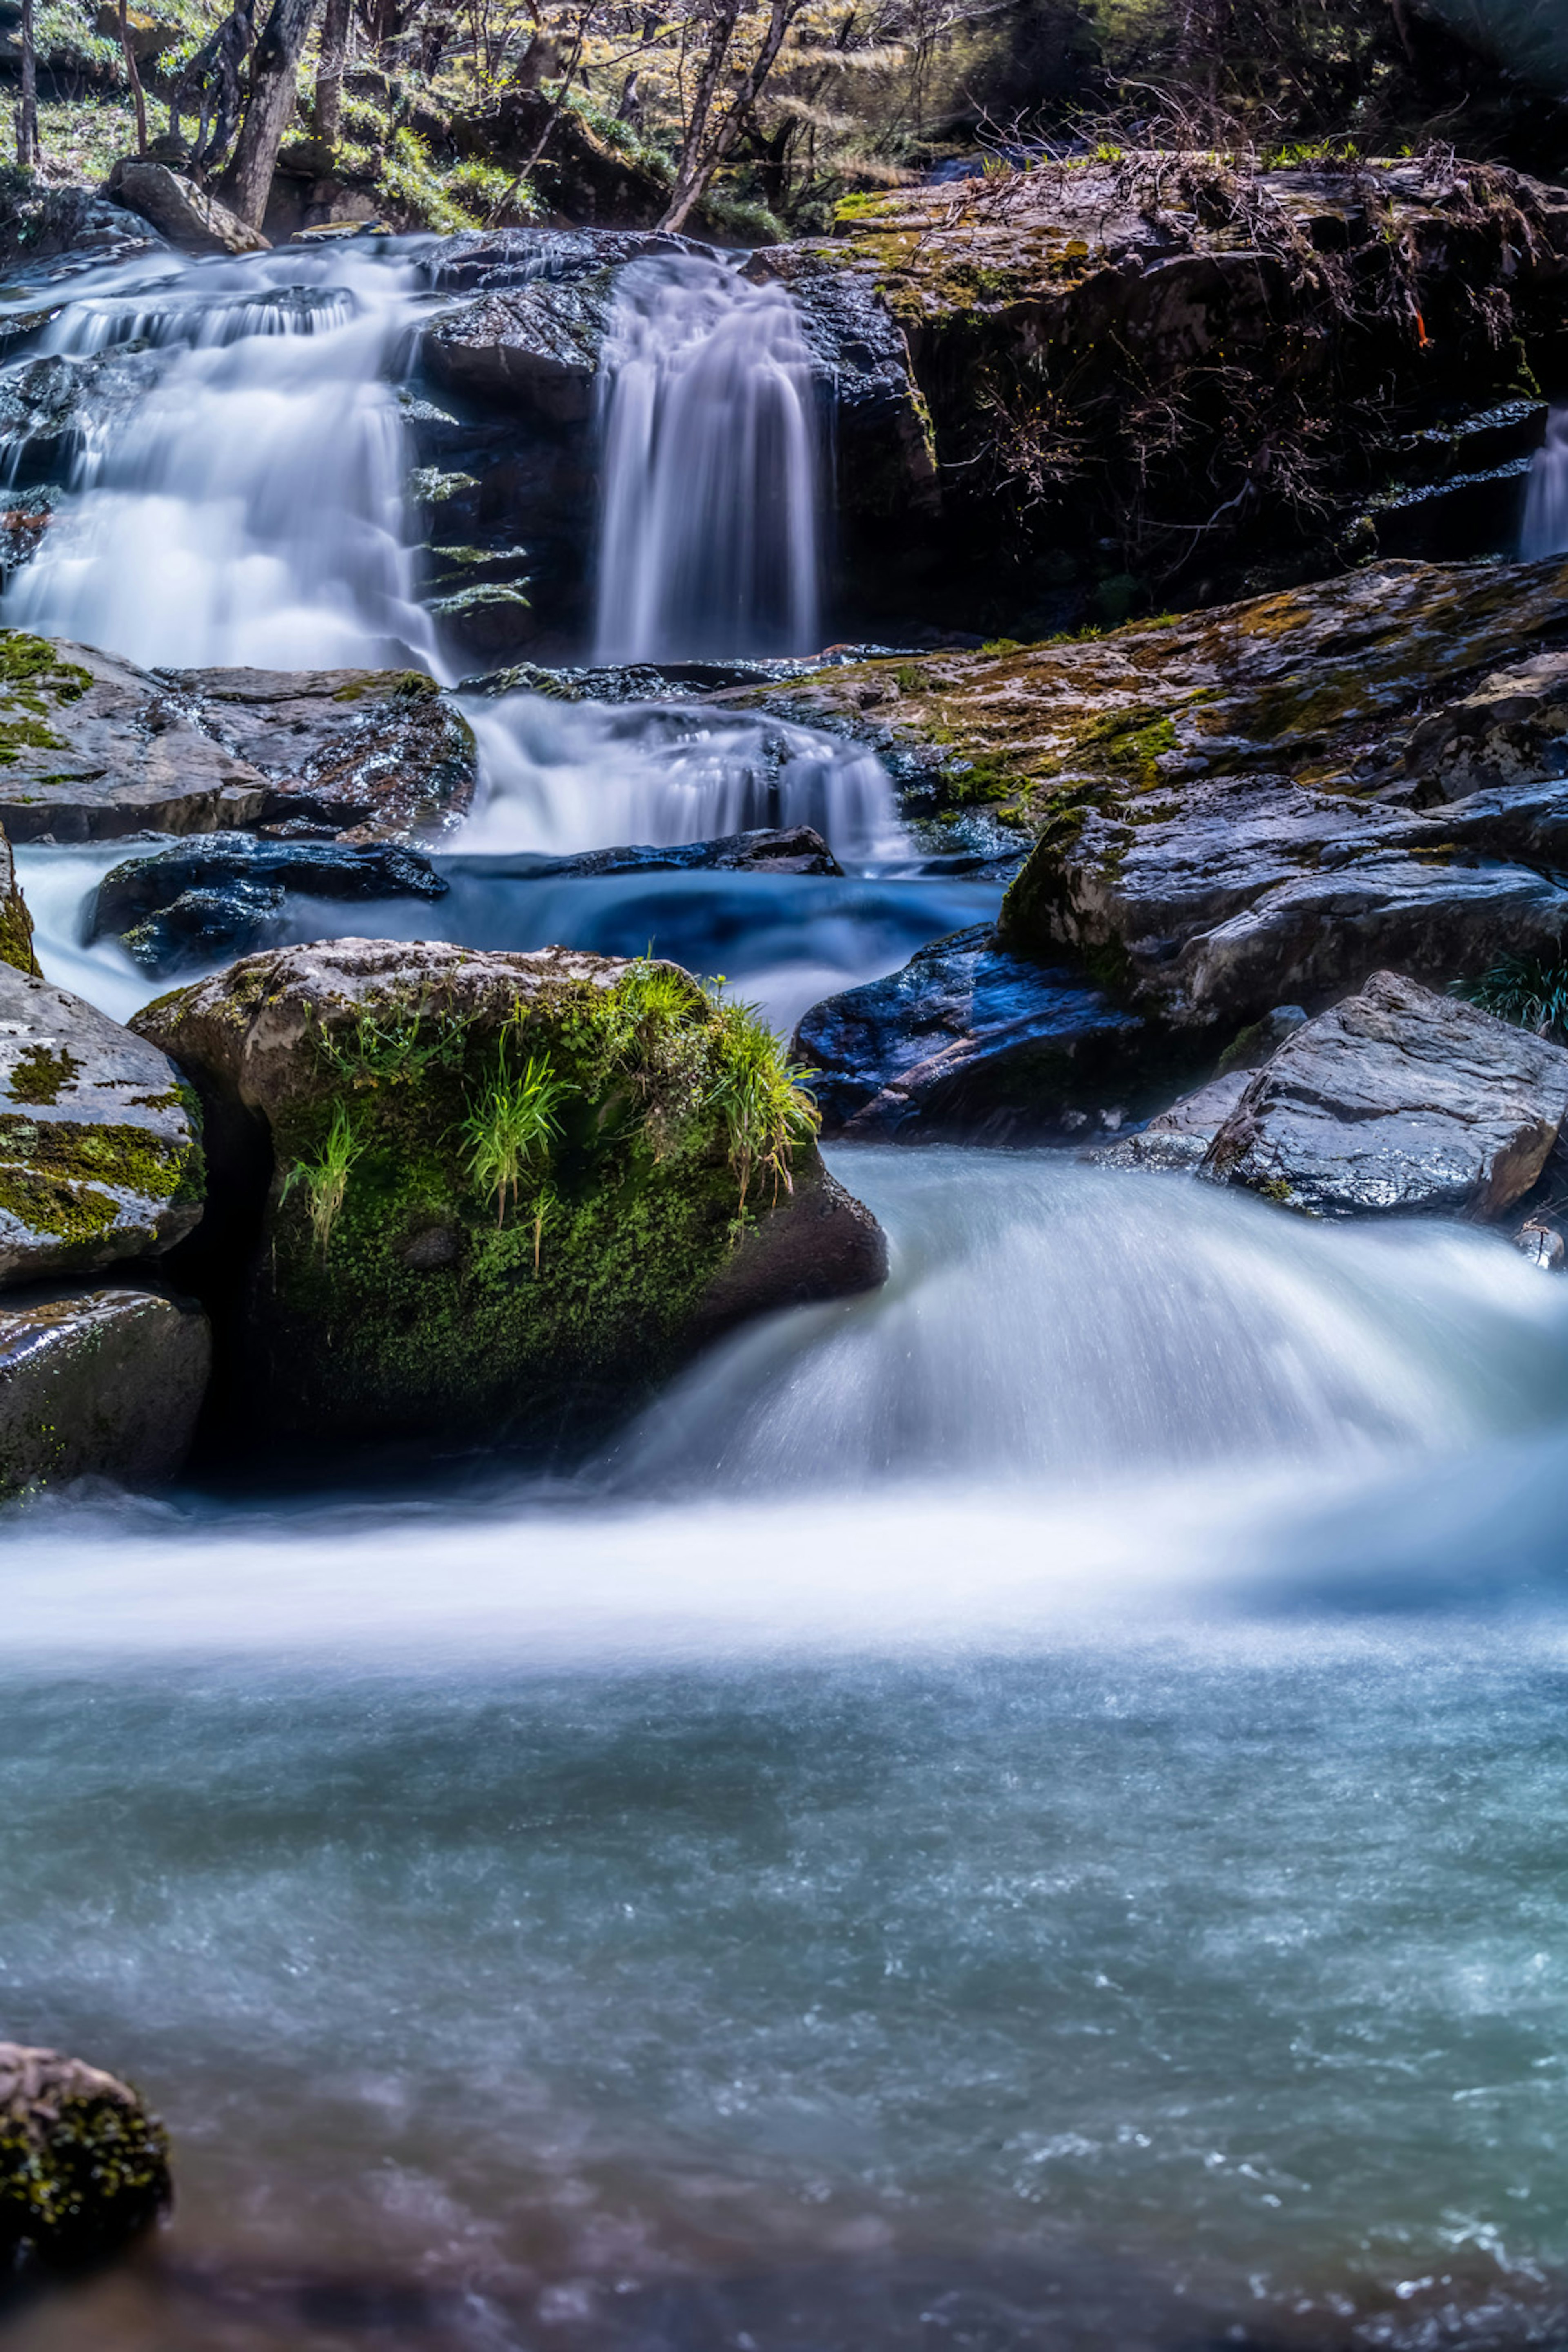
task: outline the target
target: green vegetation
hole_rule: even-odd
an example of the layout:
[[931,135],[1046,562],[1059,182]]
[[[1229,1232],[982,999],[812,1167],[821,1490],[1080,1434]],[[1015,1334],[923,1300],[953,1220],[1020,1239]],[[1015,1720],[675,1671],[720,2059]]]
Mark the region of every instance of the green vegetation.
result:
[[45,1045],[34,1045],[19,1055],[8,1074],[8,1091],[13,1100],[31,1106],[54,1106],[62,1088],[71,1086],[82,1065],[66,1048],[57,1052]]
[[312,1156],[298,1160],[286,1176],[280,1198],[285,1198],[297,1182],[302,1184],[306,1195],[309,1220],[320,1257],[324,1261],[346,1196],[350,1174],[366,1147],[354,1134],[353,1124],[346,1108],[341,1102],[333,1106],[331,1121],[319,1150]]
[[548,1165],[552,1148],[563,1134],[558,1108],[571,1088],[555,1076],[547,1055],[530,1055],[515,1077],[508,1067],[507,1042],[503,1037],[496,1074],[462,1122],[461,1134],[467,1147],[468,1171],[479,1192],[496,1202],[498,1226],[504,1223],[509,1199],[515,1207],[521,1175],[536,1164]]
[[1568,961],[1547,961],[1535,957],[1510,957],[1473,981],[1457,983],[1456,992],[1506,1021],[1563,1044],[1568,1044]]

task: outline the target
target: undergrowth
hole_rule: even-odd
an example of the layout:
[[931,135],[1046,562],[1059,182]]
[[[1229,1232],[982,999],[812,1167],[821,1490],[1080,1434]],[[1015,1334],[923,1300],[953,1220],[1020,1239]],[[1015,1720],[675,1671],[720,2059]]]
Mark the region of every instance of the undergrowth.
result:
[[1525,956],[1505,958],[1479,979],[1458,984],[1456,992],[1500,1018],[1562,1044],[1568,1044],[1568,962]]

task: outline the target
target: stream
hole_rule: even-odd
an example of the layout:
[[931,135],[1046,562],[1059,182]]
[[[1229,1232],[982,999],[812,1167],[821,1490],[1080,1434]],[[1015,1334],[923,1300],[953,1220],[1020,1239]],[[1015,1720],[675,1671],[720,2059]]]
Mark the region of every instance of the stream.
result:
[[[0,2305],[0,2337],[32,2352],[795,2352],[1552,2345],[1568,2331],[1568,1296],[1495,1236],[1453,1225],[1320,1227],[1225,1191],[1037,1151],[831,1150],[891,1239],[884,1292],[778,1316],[725,1340],[575,1476],[544,1480],[473,1455],[369,1490],[267,1489],[49,1495],[0,1528],[0,2032],[81,2053],[137,2082],[173,2131],[180,2200],[171,2225],[115,2272]],[[432,295],[418,240],[79,278],[47,334],[62,354],[148,349],[150,385],[83,438],[71,508],[5,595],[5,619],[163,664],[437,661],[403,516],[398,352]],[[924,862],[871,755],[797,728],[769,768],[752,721],[676,705],[582,705],[473,697],[483,775],[476,813],[441,855],[447,898],[349,909],[355,931],[668,953],[741,983],[785,1027],[808,1003],[994,910],[999,887]],[[633,551],[596,619],[604,651],[781,653],[810,643],[818,511],[788,299],[727,290],[708,263],[633,285],[606,401],[605,532]],[[845,879],[695,874],[538,879],[536,852],[699,837],[753,820],[820,823]],[[122,1018],[156,988],[109,943],[81,944],[80,907],[124,844],[20,852],[47,973]],[[652,533],[692,446],[715,451],[737,414],[752,419],[702,491],[722,611]],[[299,937],[352,924],[325,904],[300,911]],[[788,495],[738,505],[757,467]]]

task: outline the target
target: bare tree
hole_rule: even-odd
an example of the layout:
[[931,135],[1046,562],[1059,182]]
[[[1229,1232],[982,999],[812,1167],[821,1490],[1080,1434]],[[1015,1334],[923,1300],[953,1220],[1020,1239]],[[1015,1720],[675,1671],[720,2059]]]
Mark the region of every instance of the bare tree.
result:
[[181,138],[181,120],[187,110],[195,110],[199,119],[191,152],[191,164],[199,177],[216,166],[227,151],[240,119],[243,100],[241,75],[255,44],[255,0],[237,0],[236,6],[188,60],[170,96],[170,133],[176,142]]
[[711,122],[714,97],[731,48],[741,11],[741,0],[719,0],[668,205],[658,225],[665,231],[679,231],[702,197],[752,112],[789,30],[807,0],[771,0],[768,22],[753,58],[716,124]]
[[20,96],[16,120],[16,161],[24,169],[36,166],[40,157],[37,102],[37,65],[33,0],[21,0],[21,64]]
[[314,93],[314,118],[317,135],[327,144],[336,146],[341,131],[342,90],[351,20],[352,0],[325,0],[320,60]]
[[318,0],[275,0],[252,58],[249,91],[234,155],[220,183],[220,192],[242,220],[259,227],[271,186],[279,149],[297,101],[296,72]]
[[119,0],[118,26],[123,59],[133,102],[136,124],[138,155],[145,155],[147,148],[147,130],[145,100],[129,26],[127,0]]

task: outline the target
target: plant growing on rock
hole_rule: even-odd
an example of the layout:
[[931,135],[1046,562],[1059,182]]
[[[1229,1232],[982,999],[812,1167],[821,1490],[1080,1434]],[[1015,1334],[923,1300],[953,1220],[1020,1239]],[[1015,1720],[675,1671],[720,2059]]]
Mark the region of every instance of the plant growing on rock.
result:
[[1568,1042],[1568,961],[1548,961],[1537,957],[1509,957],[1475,981],[1461,985],[1456,992],[1503,1020],[1560,1042]]
[[[568,1083],[557,1077],[547,1056],[531,1055],[515,1077],[508,1072],[506,1045],[503,1039],[497,1073],[462,1123],[461,1132],[468,1150],[469,1172],[478,1190],[497,1203],[497,1227],[504,1224],[509,1198],[514,1206],[524,1171],[547,1159],[562,1133],[559,1108],[574,1091]],[[537,1271],[543,1211],[535,1224],[535,1266]]]
[[791,1159],[796,1150],[815,1140],[821,1117],[805,1082],[810,1071],[787,1060],[782,1043],[763,1024],[755,1008],[737,1001],[716,1004],[718,1033],[707,1103],[721,1118],[728,1139],[730,1163],[740,1183],[740,1207],[743,1213],[753,1176],[772,1176],[774,1198],[780,1188],[794,1192]]
[[331,1123],[320,1151],[312,1158],[298,1161],[285,1180],[280,1197],[286,1199],[297,1181],[304,1184],[308,1214],[320,1256],[324,1263],[333,1229],[343,1207],[351,1171],[365,1148],[356,1136],[346,1108],[341,1103],[334,1105]]

